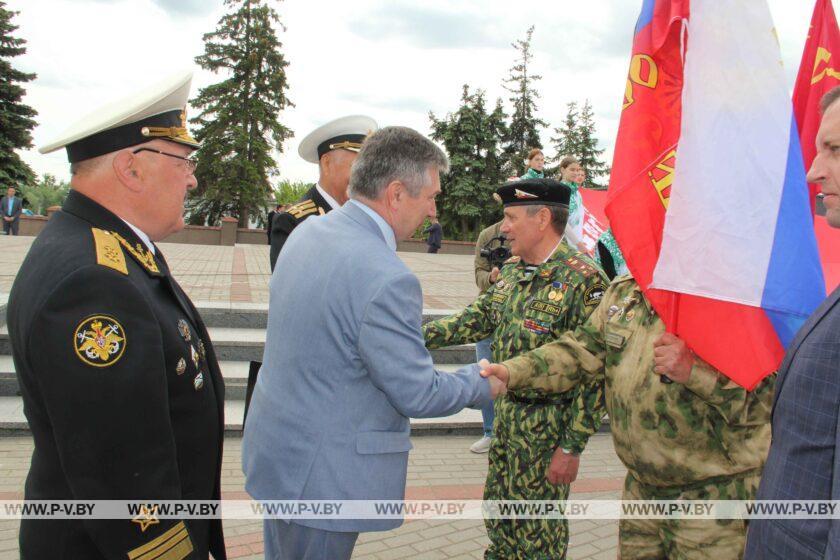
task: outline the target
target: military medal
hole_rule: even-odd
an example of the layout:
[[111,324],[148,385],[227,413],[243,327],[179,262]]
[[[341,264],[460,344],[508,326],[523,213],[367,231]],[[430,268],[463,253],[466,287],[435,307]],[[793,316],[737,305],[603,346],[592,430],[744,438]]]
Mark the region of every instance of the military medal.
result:
[[625,319],[627,322],[631,321],[634,317],[635,315],[635,311],[631,309],[631,310],[626,313],[625,315]]
[[206,359],[206,353],[205,346],[203,342],[203,340],[199,340],[199,353],[202,359]]
[[197,369],[199,366],[199,359],[200,359],[199,355],[194,346],[190,345],[191,353],[191,357],[194,364]]
[[186,368],[186,362],[184,358],[180,358],[176,366],[176,371],[177,375],[181,375],[185,372]]
[[613,306],[610,306],[607,312],[608,319],[612,317],[618,312],[620,308],[616,305],[611,305]]
[[178,329],[181,335],[188,343],[191,339],[191,334],[189,326],[183,318],[178,321]]
[[553,290],[549,292],[548,297],[549,300],[553,301],[558,298],[557,297],[558,293],[555,291]]
[[194,382],[194,388],[196,391],[201,390],[204,384],[204,377],[202,372],[199,372],[197,376],[195,377]]
[[505,281],[500,279],[497,283],[497,285],[499,288],[503,288],[505,285]]

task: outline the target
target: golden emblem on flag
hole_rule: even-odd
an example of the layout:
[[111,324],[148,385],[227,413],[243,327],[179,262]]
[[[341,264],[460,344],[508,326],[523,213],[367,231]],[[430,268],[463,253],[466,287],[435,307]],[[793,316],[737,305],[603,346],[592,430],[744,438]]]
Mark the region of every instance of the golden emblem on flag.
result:
[[676,150],[672,150],[648,172],[648,176],[663,206],[667,209],[670,200],[671,188],[674,178]]
[[78,326],[74,334],[74,343],[76,355],[85,363],[95,367],[105,367],[113,365],[122,357],[126,346],[126,338],[123,328],[116,319],[105,315],[94,315],[83,320]]

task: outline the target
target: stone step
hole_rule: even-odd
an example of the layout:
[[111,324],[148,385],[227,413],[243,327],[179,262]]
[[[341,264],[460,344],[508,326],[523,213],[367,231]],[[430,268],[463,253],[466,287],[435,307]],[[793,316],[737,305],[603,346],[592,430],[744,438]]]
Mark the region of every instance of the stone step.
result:
[[[447,417],[416,419],[411,420],[412,435],[442,435],[467,434],[479,436],[482,432],[482,422],[480,410],[465,409],[460,412]],[[14,435],[29,435],[29,427],[23,412],[23,403],[21,397],[5,396],[0,398],[0,437]],[[244,410],[244,400],[234,400],[225,402],[225,431],[227,435],[241,435]]]
[[[265,329],[267,325],[268,304],[260,303],[247,304],[245,303],[227,304],[216,302],[200,302],[194,302],[207,327],[258,329]],[[450,315],[458,311],[450,309],[423,309],[423,323]],[[0,306],[0,314],[4,312]]]
[[[250,363],[246,361],[221,361],[220,366],[225,383],[225,396],[227,401],[244,401],[245,397]],[[8,355],[0,355],[0,396],[19,396],[20,392],[12,357]],[[442,364],[435,367],[440,370],[450,372],[464,366],[461,364]]]

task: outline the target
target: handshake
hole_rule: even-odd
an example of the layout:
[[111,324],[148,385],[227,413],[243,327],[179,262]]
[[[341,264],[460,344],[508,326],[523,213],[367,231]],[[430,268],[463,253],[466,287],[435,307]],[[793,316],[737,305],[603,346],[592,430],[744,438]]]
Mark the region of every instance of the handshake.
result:
[[495,400],[498,396],[507,393],[508,370],[504,365],[498,364],[491,364],[487,359],[483,359],[478,362],[481,376],[487,378],[490,385],[491,397]]

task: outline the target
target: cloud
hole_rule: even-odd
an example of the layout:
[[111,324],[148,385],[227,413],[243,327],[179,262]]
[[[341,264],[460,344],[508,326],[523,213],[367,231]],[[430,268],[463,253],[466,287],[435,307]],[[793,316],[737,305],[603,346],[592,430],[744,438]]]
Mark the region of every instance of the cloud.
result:
[[495,21],[485,14],[460,10],[456,11],[406,2],[390,2],[376,6],[371,12],[356,17],[349,24],[350,29],[360,37],[373,40],[392,39],[403,41],[413,46],[423,48],[504,48],[508,46],[507,34],[498,32],[498,24],[502,22]]
[[350,102],[368,106],[375,109],[415,112],[424,113],[428,111],[432,104],[431,100],[423,98],[408,96],[377,96],[371,97],[369,94],[361,92],[344,93],[341,97]]
[[174,15],[188,16],[195,15],[203,15],[213,13],[221,3],[221,0],[152,0],[154,4],[158,6],[169,14]]

